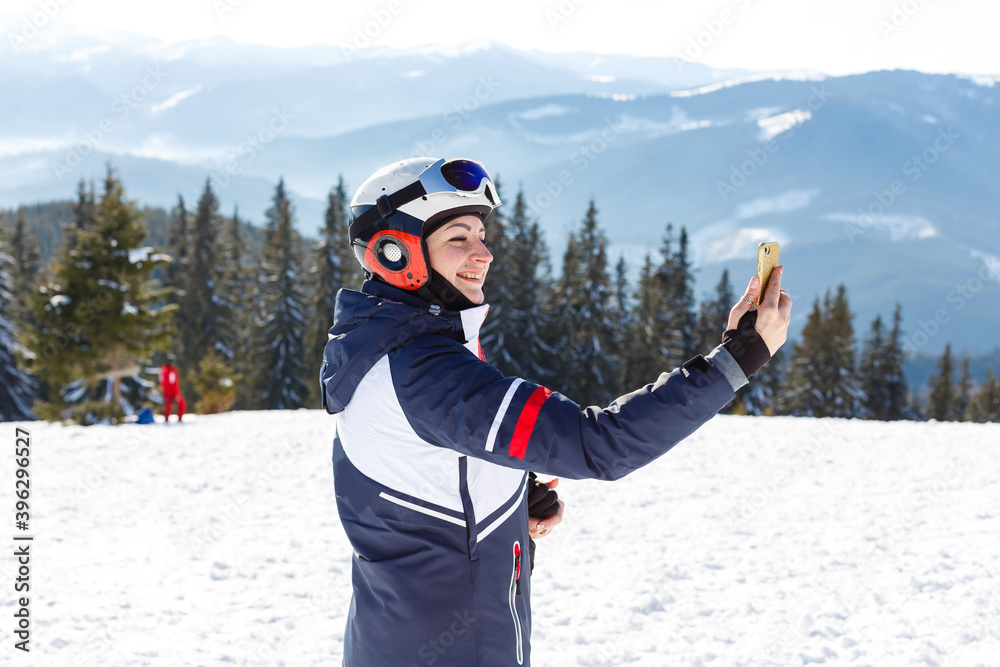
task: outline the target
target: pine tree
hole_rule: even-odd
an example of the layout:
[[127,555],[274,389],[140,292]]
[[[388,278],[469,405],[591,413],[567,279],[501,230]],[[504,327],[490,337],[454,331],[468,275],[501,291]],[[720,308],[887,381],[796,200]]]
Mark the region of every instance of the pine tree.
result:
[[88,190],[83,179],[78,182],[77,197],[77,201],[74,205],[73,209],[74,223],[74,229],[78,231],[91,230],[96,227],[96,199],[93,182],[92,181]]
[[[51,282],[41,287],[31,300],[36,323],[28,334],[29,346],[34,355],[35,373],[48,377],[53,390],[42,416],[53,419],[72,418],[84,424],[130,412],[145,396],[149,383],[140,377],[142,363],[168,340],[172,308],[159,306],[166,293],[153,282],[153,271],[167,260],[149,248],[140,247],[146,232],[135,203],[126,201],[123,186],[109,166],[101,199],[95,207],[95,228],[78,230],[74,247],[64,249],[53,265]],[[123,383],[127,385],[128,395],[123,395]]]
[[614,386],[613,395],[620,396],[634,389],[628,383],[628,352],[632,344],[631,340],[633,329],[632,318],[634,313],[631,302],[630,285],[628,278],[628,266],[622,254],[616,264],[613,284],[614,294],[612,305],[614,321],[618,324],[612,330],[614,348],[619,358],[619,373]]
[[19,210],[17,214],[14,227],[9,242],[9,251],[13,261],[13,291],[17,301],[24,302],[36,283],[40,268],[39,260],[40,252],[37,240],[32,233],[27,230],[23,210]]
[[557,350],[560,357],[560,377],[564,386],[568,386],[578,401],[585,404],[603,404],[611,399],[620,370],[612,335],[615,325],[612,319],[613,294],[610,285],[606,251],[607,241],[597,222],[597,209],[592,200],[579,231],[571,235],[564,261],[563,275],[557,293],[561,334]]
[[[503,287],[496,291],[503,295],[504,317],[494,317],[493,309],[494,293],[491,288],[489,321],[493,327],[484,338],[484,349],[490,362],[506,375],[521,377],[533,382],[548,385],[556,382],[553,348],[546,344],[546,340],[551,340],[552,321],[548,307],[549,279],[548,252],[537,222],[530,219],[523,190],[518,190],[511,214],[504,218],[503,236],[506,249],[501,255],[507,263],[501,271],[491,265],[488,283],[499,273],[504,273]],[[491,239],[491,253],[496,243],[496,234],[488,228]]]
[[218,263],[218,280],[214,294],[215,300],[219,308],[216,336],[216,349],[224,360],[232,360],[244,351],[242,344],[249,336],[248,322],[244,314],[247,309],[245,305],[248,278],[246,269],[243,265],[243,256],[246,248],[241,236],[238,209],[234,209],[233,217],[221,220],[215,251]]
[[11,254],[12,249],[6,232],[0,224],[0,421],[20,421],[34,418],[31,408],[35,398],[35,383],[19,366],[17,355],[20,346],[17,340],[18,330],[9,317],[10,313],[14,312],[16,300],[16,281],[12,275],[12,269],[16,269],[17,260]]
[[[348,200],[343,180],[342,176],[328,194],[328,203],[325,215],[325,225],[321,239],[314,248],[310,282],[316,286],[313,307],[315,320],[310,328],[308,367],[318,369],[321,363],[330,328],[333,324],[336,307],[336,295],[341,288],[358,289],[362,273],[349,242],[348,217]],[[319,382],[312,382],[308,385],[313,398],[312,403],[319,405]]]
[[814,302],[812,310],[802,331],[802,339],[793,345],[793,353],[790,363],[789,380],[784,398],[792,414],[803,416],[828,416],[827,407],[827,398],[824,393],[819,377],[824,364],[823,355],[825,320],[818,296]]
[[884,365],[885,361],[886,335],[880,315],[872,323],[869,336],[865,341],[859,373],[863,397],[863,414],[866,418],[884,421],[888,419],[890,399],[887,374]]
[[862,413],[865,418],[885,421],[904,419],[907,415],[907,388],[903,371],[904,353],[901,346],[902,334],[900,325],[901,319],[901,310],[898,303],[893,318],[893,328],[887,332],[880,316],[873,322],[869,336],[865,342],[859,371],[859,379],[863,397]]
[[667,351],[665,347],[661,328],[664,315],[666,300],[663,288],[663,284],[658,275],[658,267],[654,263],[650,254],[647,254],[639,276],[635,293],[634,306],[630,317],[626,343],[622,349],[624,368],[624,385],[631,391],[654,381],[659,373],[669,370],[667,366]]
[[[669,329],[673,334],[673,343],[672,356],[668,361],[669,369],[678,366],[697,354],[698,335],[696,331],[697,319],[693,289],[694,275],[688,251],[688,237],[686,229],[682,226],[679,237],[678,250],[672,257],[668,256],[669,248],[669,238],[664,242],[664,262],[661,272],[661,279],[664,283],[664,291],[667,301],[666,305],[669,319]],[[666,233],[669,237],[671,227],[669,224]]]
[[[243,378],[251,377],[255,366],[252,360],[252,351],[257,310],[254,306],[257,300],[255,284],[245,263],[246,247],[241,230],[243,223],[239,218],[238,209],[234,209],[233,216],[225,220],[218,253],[223,270],[216,296],[222,306],[223,318],[219,324],[218,340],[224,361],[232,364],[236,376]],[[247,409],[252,403],[253,388],[250,382],[236,382],[235,407],[239,409]],[[214,368],[211,361],[208,366]]]
[[40,270],[39,258],[40,250],[35,236],[27,230],[23,209],[18,209],[13,228],[6,233],[7,252],[10,259],[9,273],[11,281],[10,286],[11,298],[3,312],[16,330],[20,331],[30,324],[31,313],[26,304],[35,289]]
[[784,397],[792,414],[822,417],[836,417],[849,418],[858,416],[861,410],[862,391],[856,374],[855,349],[852,320],[844,285],[840,285],[834,297],[828,291],[824,298],[822,310],[818,298],[803,330],[801,342],[795,345],[791,362],[787,392]]
[[96,200],[93,182],[88,190],[83,179],[78,182],[77,195],[77,200],[72,206],[73,220],[72,224],[65,228],[63,232],[63,247],[68,249],[75,246],[78,233],[87,230],[93,230],[96,225]]
[[651,256],[647,255],[644,266],[640,273],[628,336],[628,348],[623,352],[625,357],[625,385],[633,389],[654,380],[657,374],[674,368],[695,355],[701,339],[694,306],[692,269],[688,255],[686,230],[682,229],[678,251],[673,251],[673,226],[668,224],[663,240],[660,265],[654,265]]
[[628,279],[628,266],[625,260],[624,255],[620,255],[619,260],[615,267],[614,292],[614,302],[616,310],[620,313],[628,314],[631,310],[631,299],[629,293],[630,286]]
[[[545,295],[544,310],[551,314],[546,327],[541,330],[542,348],[547,351],[542,365],[552,371],[548,382],[543,381],[542,384],[554,386],[566,386],[572,370],[571,365],[566,358],[565,347],[569,342],[571,334],[569,319],[572,311],[569,298],[576,292],[576,278],[579,262],[575,234],[571,232],[567,240],[567,245],[563,255],[562,275]],[[571,280],[566,276],[575,276]]]
[[306,300],[302,283],[302,254],[301,241],[293,226],[294,214],[292,205],[286,194],[283,178],[278,183],[271,208],[266,212],[267,224],[261,262],[261,315],[254,357],[260,370],[256,380],[259,405],[265,409],[294,409],[305,405],[308,392],[304,382],[307,376],[312,378],[312,369],[306,370]]
[[687,231],[682,229],[678,252],[673,252],[673,227],[669,223],[662,243],[661,256],[662,262],[655,276],[659,284],[659,292],[662,296],[662,303],[652,314],[655,320],[655,326],[661,338],[660,346],[663,351],[663,359],[660,365],[664,370],[676,367],[695,354],[696,340],[695,330],[697,317],[694,310],[693,277],[687,253]]
[[927,417],[939,421],[947,421],[953,418],[955,401],[955,388],[953,382],[954,363],[951,353],[951,347],[949,342],[937,363],[938,373],[930,378],[929,383],[931,391],[928,400]]
[[901,326],[902,319],[901,312],[901,305],[897,303],[893,316],[893,325],[889,332],[883,349],[882,362],[883,375],[886,394],[885,413],[885,420],[898,420],[914,416],[907,408],[908,400],[908,389],[904,372],[905,353],[902,346],[903,334]]
[[224,303],[218,299],[216,293],[223,271],[217,260],[219,230],[221,222],[218,210],[219,202],[211,188],[211,181],[206,179],[205,187],[199,200],[195,214],[187,227],[186,264],[182,281],[183,294],[179,301],[179,333],[181,342],[180,367],[182,377],[188,380],[199,366],[203,357],[214,349],[228,359],[232,352],[219,343],[220,328],[223,322],[228,320],[228,313],[223,312]]
[[683,333],[673,311],[671,279],[675,272],[675,254],[673,248],[673,225],[668,223],[661,245],[661,262],[650,278],[656,283],[656,289],[649,288],[649,297],[656,297],[658,301],[651,301],[649,315],[653,318],[652,331],[659,334],[660,359],[655,367],[666,369],[676,364],[683,353]]
[[[172,288],[170,298],[172,303],[178,303],[185,297],[184,282],[189,264],[187,256],[189,243],[188,236],[190,223],[183,196],[178,195],[178,203],[172,210],[169,224],[166,249],[171,259],[165,271],[165,285]],[[180,329],[185,325],[183,319],[179,318],[176,323]]]
[[981,423],[990,422],[1000,422],[1000,379],[994,373],[992,367],[988,367],[985,378],[976,391],[971,399],[968,411],[968,420]]
[[845,286],[840,284],[835,296],[827,307],[826,325],[827,329],[823,375],[823,380],[828,391],[828,416],[849,418],[858,416],[861,410],[862,393],[856,374],[856,347],[853,330],[853,315],[850,311],[847,299]]
[[971,402],[974,382],[970,370],[970,361],[967,356],[963,358],[961,369],[961,375],[957,385],[952,417],[956,421],[967,421],[967,411]]

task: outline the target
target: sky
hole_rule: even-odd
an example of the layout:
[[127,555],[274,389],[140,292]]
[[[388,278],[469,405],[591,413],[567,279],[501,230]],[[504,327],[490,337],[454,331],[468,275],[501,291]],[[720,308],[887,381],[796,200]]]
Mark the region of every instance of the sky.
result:
[[168,3],[127,0],[0,0],[0,10],[29,21],[34,17],[99,30],[121,30],[149,36],[171,43],[220,35],[242,42],[284,47],[324,45],[405,48],[431,44],[454,45],[481,40],[498,41],[519,49],[561,52],[582,51],[650,56],[681,56],[714,67],[762,71],[807,69],[837,75],[881,69],[907,68],[928,72],[972,74],[1000,74],[1000,52],[995,29],[1000,23],[1000,4],[992,0],[840,0],[836,3],[801,0],[717,0],[710,2],[627,0],[509,0],[503,3],[461,3],[444,0],[384,0],[320,2],[313,0],[175,0]]

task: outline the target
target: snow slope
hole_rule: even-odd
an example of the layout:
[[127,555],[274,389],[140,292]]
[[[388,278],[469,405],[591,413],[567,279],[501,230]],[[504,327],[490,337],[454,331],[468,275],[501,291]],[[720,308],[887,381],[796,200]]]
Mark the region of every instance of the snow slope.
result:
[[[617,483],[563,481],[558,490],[568,505],[565,523],[539,544],[533,587],[535,665],[980,665],[1000,665],[1000,425],[900,423],[719,416],[663,459]],[[350,590],[350,549],[336,515],[330,465],[332,418],[316,411],[230,413],[166,425],[81,428],[25,423],[32,435],[32,654],[12,649],[13,548],[2,561],[4,665],[339,665]],[[12,475],[4,473],[2,507],[13,507]],[[3,429],[14,440],[13,424]]]

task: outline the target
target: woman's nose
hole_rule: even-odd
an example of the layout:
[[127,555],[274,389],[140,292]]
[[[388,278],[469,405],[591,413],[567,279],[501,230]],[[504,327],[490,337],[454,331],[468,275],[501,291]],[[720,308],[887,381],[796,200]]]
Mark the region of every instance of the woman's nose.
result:
[[492,262],[494,257],[482,240],[478,240],[473,252],[473,258],[477,261],[488,263]]

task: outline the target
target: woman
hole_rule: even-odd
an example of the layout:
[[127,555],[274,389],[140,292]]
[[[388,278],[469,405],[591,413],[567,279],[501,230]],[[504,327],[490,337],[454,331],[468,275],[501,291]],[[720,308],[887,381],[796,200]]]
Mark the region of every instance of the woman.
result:
[[477,336],[487,313],[483,290],[492,258],[485,241],[485,217],[501,203],[484,166],[474,161],[417,158],[389,165],[370,176],[351,201],[350,242],[368,277],[360,292],[341,290],[321,373],[324,407],[337,416],[333,461],[338,511],[353,548],[353,594],[344,643],[344,664],[351,667],[429,665],[529,665],[530,577],[522,559],[529,543],[528,471],[574,478],[617,479],[657,458],[717,413],[784,342],[792,300],[780,290],[781,269],[775,273],[759,311],[750,311],[757,295],[756,278],[731,313],[722,345],[602,409],[582,408],[560,394],[518,378],[505,377],[485,361]]

